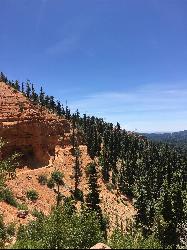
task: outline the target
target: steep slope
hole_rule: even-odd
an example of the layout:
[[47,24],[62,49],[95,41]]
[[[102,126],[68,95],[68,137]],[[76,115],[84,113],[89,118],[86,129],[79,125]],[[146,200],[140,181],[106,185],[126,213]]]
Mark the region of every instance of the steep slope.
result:
[[[5,147],[2,153],[2,158],[16,150],[23,154],[22,161],[19,168],[16,171],[16,178],[7,182],[8,187],[12,190],[18,202],[23,204],[27,204],[29,210],[29,214],[26,219],[21,219],[17,217],[18,209],[9,205],[4,202],[0,202],[0,211],[3,215],[6,223],[13,222],[26,223],[30,220],[34,219],[32,212],[35,208],[49,215],[51,208],[56,202],[56,196],[55,189],[49,189],[46,185],[43,186],[38,183],[38,175],[45,174],[49,177],[52,172],[57,169],[63,172],[65,185],[61,189],[62,194],[66,196],[70,196],[71,192],[74,188],[73,168],[75,163],[75,158],[72,154],[72,148],[70,139],[71,133],[71,124],[65,119],[61,118],[38,105],[35,105],[27,99],[24,95],[1,82],[0,85],[0,137],[9,143]],[[127,220],[131,220],[136,211],[126,197],[122,196],[114,190],[112,192],[108,190],[102,180],[100,175],[98,181],[100,191],[101,207],[104,213],[108,216],[110,224],[110,232],[116,227],[117,222],[121,222],[121,227],[125,228]],[[86,165],[92,161],[87,152],[87,147],[84,145],[79,145],[82,176],[80,182],[79,187],[83,192],[85,196],[88,191],[88,179],[85,172]],[[38,193],[40,198],[35,202],[29,201],[26,197],[26,192],[31,189],[35,189]]]
[[[14,151],[18,151],[22,153],[25,157],[24,159],[28,161],[29,159],[33,164],[36,163],[47,164],[52,156],[54,157],[55,153],[55,147],[60,144],[62,147],[64,142],[65,144],[64,136],[70,132],[70,125],[68,121],[64,119],[60,118],[46,110],[46,109],[33,104],[21,93],[0,81],[0,136],[8,142],[3,152],[2,152],[4,156]],[[69,144],[68,140],[66,143]]]

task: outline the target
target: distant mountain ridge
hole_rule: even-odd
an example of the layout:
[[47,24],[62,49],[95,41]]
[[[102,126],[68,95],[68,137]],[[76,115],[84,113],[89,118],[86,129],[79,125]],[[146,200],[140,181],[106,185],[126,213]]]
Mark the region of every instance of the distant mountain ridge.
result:
[[142,135],[146,137],[150,140],[157,142],[161,142],[169,144],[172,146],[181,148],[183,151],[187,152],[187,130],[182,131],[169,133],[139,133]]

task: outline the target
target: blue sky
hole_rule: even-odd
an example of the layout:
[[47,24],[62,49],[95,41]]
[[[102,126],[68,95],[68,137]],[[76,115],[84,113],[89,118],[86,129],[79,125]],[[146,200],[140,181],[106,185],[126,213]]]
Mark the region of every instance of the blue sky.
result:
[[177,131],[187,129],[187,4],[187,0],[61,0],[0,0],[1,17],[0,22],[0,70],[6,73],[9,78],[22,81],[28,79],[35,83],[38,88],[42,85],[47,92],[63,102],[67,101],[72,110],[78,108],[82,112],[99,116],[115,123],[119,121],[125,129],[149,132],[156,131]]

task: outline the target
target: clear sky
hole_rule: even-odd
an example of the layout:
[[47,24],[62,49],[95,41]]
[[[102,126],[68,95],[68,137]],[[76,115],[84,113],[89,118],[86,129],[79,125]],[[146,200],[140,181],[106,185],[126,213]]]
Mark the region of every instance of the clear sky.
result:
[[42,85],[48,94],[53,95],[63,102],[67,101],[72,110],[78,108],[82,112],[99,116],[115,123],[119,121],[126,130],[149,131],[177,131],[187,129],[187,0],[0,0],[0,70],[7,74],[10,79],[17,79],[21,81],[28,79],[35,83],[38,88]]

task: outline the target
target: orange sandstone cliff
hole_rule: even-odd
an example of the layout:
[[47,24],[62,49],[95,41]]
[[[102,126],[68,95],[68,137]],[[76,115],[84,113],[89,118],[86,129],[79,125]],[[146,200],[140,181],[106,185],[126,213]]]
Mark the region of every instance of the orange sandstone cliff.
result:
[[9,143],[4,147],[3,155],[6,155],[15,151],[21,152],[24,156],[25,160],[29,160],[34,164],[35,162],[43,164],[48,164],[51,157],[55,157],[55,147],[59,145],[63,147],[65,143],[68,144],[68,140],[65,140],[69,132],[70,134],[70,125],[68,121],[53,114],[46,110],[46,109],[32,103],[21,93],[15,90],[2,82],[0,82],[0,136]]

